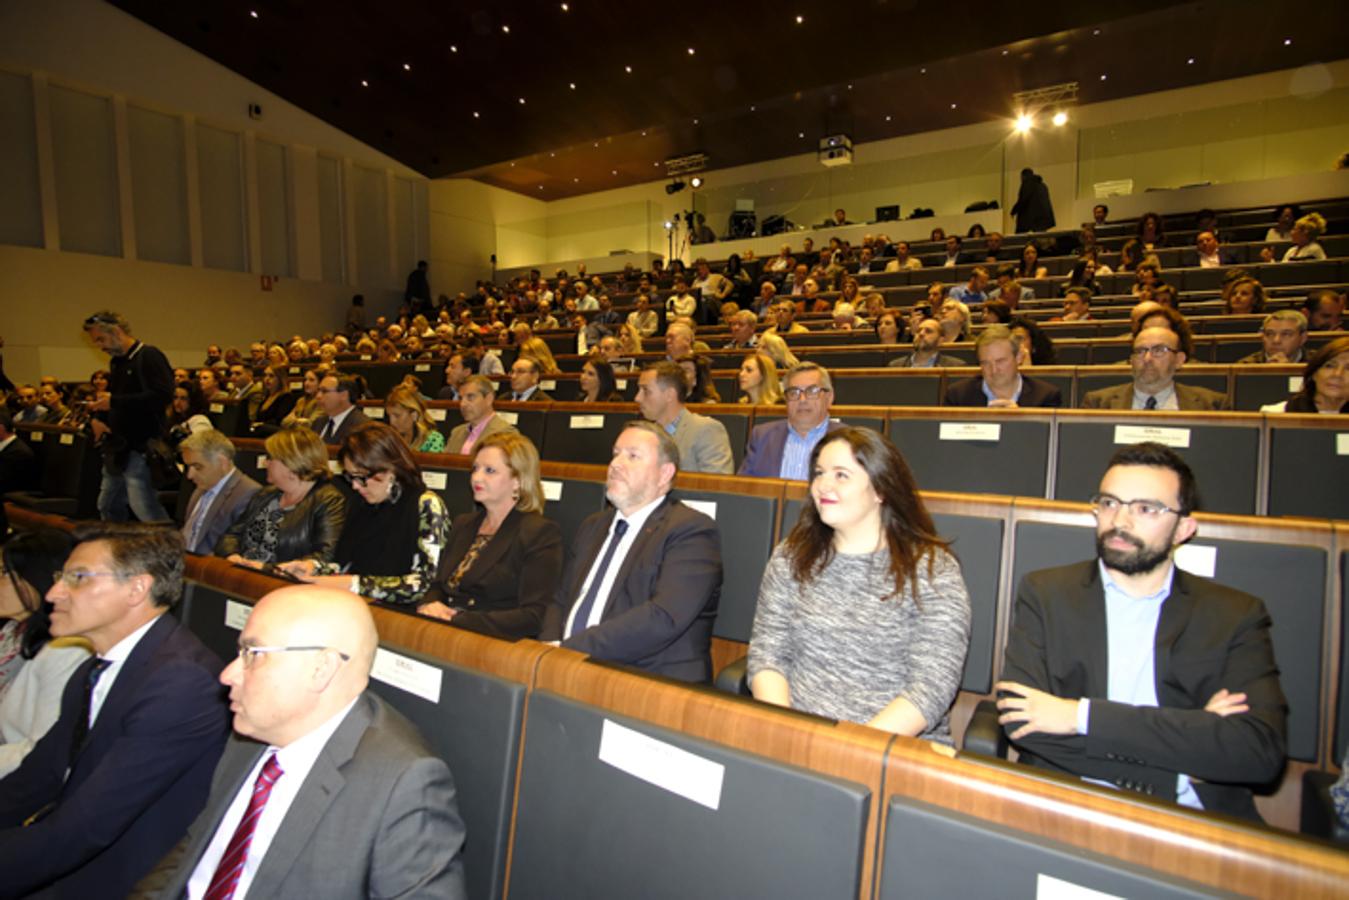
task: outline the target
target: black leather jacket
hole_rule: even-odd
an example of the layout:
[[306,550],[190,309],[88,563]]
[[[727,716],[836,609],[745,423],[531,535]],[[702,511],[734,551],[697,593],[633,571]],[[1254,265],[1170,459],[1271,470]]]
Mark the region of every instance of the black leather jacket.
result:
[[[298,559],[331,560],[345,522],[346,500],[341,491],[328,480],[318,482],[296,506],[285,512],[280,520],[276,562],[285,562]],[[219,540],[215,548],[215,555],[224,557],[240,552],[244,533],[255,516],[260,515],[281,491],[274,486],[267,486],[254,495],[240,516]]]

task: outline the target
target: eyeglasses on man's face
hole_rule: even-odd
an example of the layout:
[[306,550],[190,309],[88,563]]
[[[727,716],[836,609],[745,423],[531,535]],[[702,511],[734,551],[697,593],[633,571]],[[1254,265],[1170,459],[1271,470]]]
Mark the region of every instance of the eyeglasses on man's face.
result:
[[124,577],[121,573],[109,571],[95,571],[76,569],[72,570],[57,570],[52,573],[53,584],[61,583],[70,590],[76,590],[92,579],[102,577],[120,578]]
[[1167,514],[1182,516],[1186,514],[1180,510],[1171,508],[1160,501],[1145,499],[1124,500],[1108,493],[1098,493],[1090,499],[1093,513],[1099,517],[1114,517],[1121,509],[1127,507],[1132,517],[1147,520],[1156,520]]
[[1170,347],[1162,344],[1134,347],[1131,352],[1131,357],[1138,359],[1148,356],[1160,360],[1165,358],[1168,354],[1179,353],[1179,349]]
[[238,648],[238,656],[245,669],[251,669],[255,667],[259,659],[268,654],[290,652],[316,652],[331,651],[336,653],[344,663],[350,660],[350,655],[334,648],[316,645],[290,646],[255,646],[240,644]]
[[790,401],[798,401],[804,397],[814,399],[823,394],[827,394],[831,392],[830,388],[818,385],[812,385],[807,387],[789,387],[784,392],[785,398]]

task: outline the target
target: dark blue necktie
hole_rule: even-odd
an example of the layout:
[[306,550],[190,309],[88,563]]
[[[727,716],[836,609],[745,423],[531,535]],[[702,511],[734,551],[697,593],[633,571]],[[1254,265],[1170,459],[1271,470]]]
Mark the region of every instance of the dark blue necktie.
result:
[[89,719],[92,706],[92,696],[96,686],[102,674],[111,664],[110,660],[95,657],[86,675],[82,703],[75,725],[71,748],[70,761],[72,765],[79,755],[87,739],[89,728]]
[[620,517],[615,523],[613,532],[598,567],[595,571],[588,588],[577,609],[569,637],[587,628],[587,623],[599,592],[600,585],[604,580],[617,548],[628,527],[628,522]]

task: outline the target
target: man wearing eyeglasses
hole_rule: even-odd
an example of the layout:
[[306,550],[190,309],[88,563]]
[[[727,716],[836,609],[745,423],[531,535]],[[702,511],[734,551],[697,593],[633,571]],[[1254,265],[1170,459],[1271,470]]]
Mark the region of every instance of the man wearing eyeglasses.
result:
[[1205,388],[1178,383],[1173,378],[1186,360],[1186,354],[1181,348],[1181,337],[1169,328],[1149,327],[1138,332],[1133,342],[1130,360],[1133,374],[1133,382],[1087,392],[1082,401],[1082,407],[1087,409],[1208,411],[1231,409],[1229,396]]
[[367,689],[378,638],[366,601],[349,593],[315,586],[298,586],[272,591],[255,606],[240,636],[239,654],[220,677],[228,688],[234,731],[217,766],[209,800],[178,845],[138,887],[142,893],[165,898],[290,897],[357,898],[376,897],[465,897],[461,851],[466,831],[458,812],[454,782],[446,763],[427,747],[413,725]]
[[50,591],[52,636],[86,638],[96,654],[73,673],[61,698],[59,720],[0,786],[0,894],[5,896],[122,897],[173,846],[206,802],[212,772],[228,732],[227,710],[218,684],[221,661],[167,611],[181,594],[184,561],[182,536],[173,528],[93,522],[75,529],[76,545]]
[[803,361],[788,371],[784,380],[787,417],[755,426],[751,434],[747,453],[737,474],[758,477],[767,477],[809,481],[809,461],[814,447],[836,421],[829,418],[829,411],[833,396],[831,377],[827,370],[815,363]]
[[1096,523],[1097,560],[1029,573],[1019,587],[1002,678],[996,685],[1001,724],[1025,762],[1187,806],[1259,820],[1250,789],[1278,778],[1285,760],[1287,710],[1270,639],[1271,622],[1262,600],[1176,568],[1174,550],[1195,534],[1196,488],[1192,471],[1175,452],[1154,442],[1126,447],[1115,454],[1092,502]]
[[322,412],[311,424],[312,430],[319,433],[324,444],[342,444],[351,431],[370,420],[356,404],[360,397],[360,385],[355,379],[328,375],[321,380],[318,392],[318,402]]

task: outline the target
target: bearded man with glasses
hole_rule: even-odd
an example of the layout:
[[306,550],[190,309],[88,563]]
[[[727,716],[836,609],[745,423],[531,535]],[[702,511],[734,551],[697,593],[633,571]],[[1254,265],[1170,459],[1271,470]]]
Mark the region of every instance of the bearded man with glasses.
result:
[[1270,638],[1271,621],[1260,599],[1177,569],[1173,551],[1196,533],[1197,488],[1190,468],[1172,449],[1150,442],[1122,448],[1113,458],[1092,502],[1096,523],[1097,560],[1029,573],[1019,587],[998,698],[999,721],[1024,762],[1187,806],[1259,820],[1250,788],[1277,780],[1285,762],[1287,709]]
[[1132,382],[1088,392],[1083,398],[1081,406],[1088,409],[1139,410],[1171,410],[1194,411],[1232,409],[1228,395],[1200,387],[1174,382],[1175,373],[1186,363],[1187,355],[1182,348],[1181,337],[1172,329],[1160,326],[1143,328],[1134,338],[1130,358],[1133,377]]

